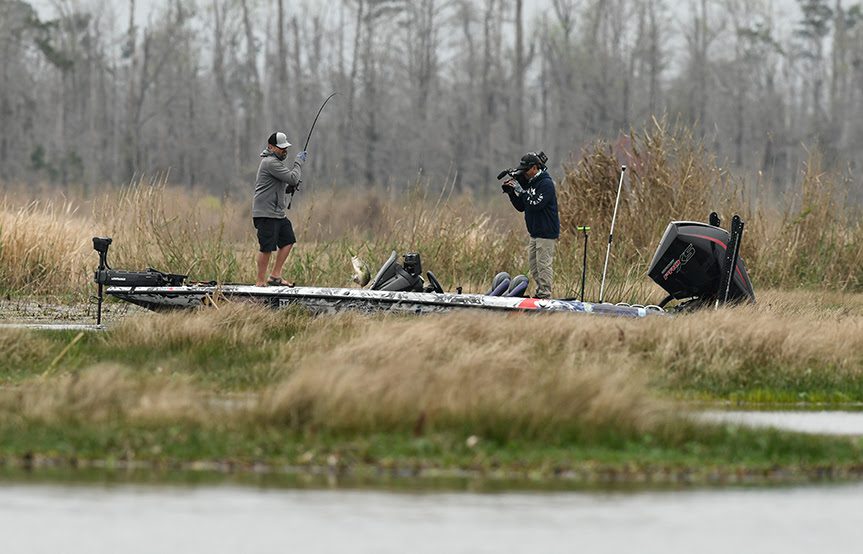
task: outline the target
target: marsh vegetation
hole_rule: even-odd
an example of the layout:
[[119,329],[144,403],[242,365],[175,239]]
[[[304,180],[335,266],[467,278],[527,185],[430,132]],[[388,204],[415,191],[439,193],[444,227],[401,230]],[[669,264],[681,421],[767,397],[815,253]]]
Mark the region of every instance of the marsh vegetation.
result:
[[[610,298],[656,302],[663,294],[642,276],[666,222],[673,219],[702,219],[716,206],[725,218],[740,212],[748,224],[742,254],[749,265],[759,301],[757,305],[637,321],[588,317],[457,314],[418,318],[351,314],[315,318],[303,313],[229,304],[190,313],[140,314],[116,320],[106,333],[89,334],[0,329],[0,453],[25,464],[36,460],[134,460],[172,464],[204,460],[345,468],[474,469],[536,475],[698,475],[698,479],[783,472],[789,478],[859,473],[860,439],[815,437],[700,423],[687,415],[689,402],[863,402],[863,234],[857,210],[843,201],[852,182],[819,169],[815,155],[786,199],[771,204],[715,164],[684,131],[657,126],[633,135],[627,162],[632,169],[616,234]],[[89,197],[63,199],[26,192],[7,192],[0,205],[0,286],[11,299],[51,293],[79,303],[91,293],[92,235],[114,237],[113,266],[134,269],[152,266],[204,280],[250,281],[255,249],[246,199],[220,198],[178,190],[155,178]],[[351,254],[382,261],[391,249],[419,251],[448,289],[483,290],[497,271],[525,272],[523,224],[498,197],[474,197],[417,185],[408,196],[381,189],[356,197],[344,191],[308,191],[293,216],[301,238],[285,272],[300,283],[347,286]],[[559,182],[563,234],[555,266],[559,296],[574,294],[581,276],[579,223],[594,227],[588,267],[598,268],[604,251],[596,245],[613,206],[617,162],[609,146],[598,142]],[[587,297],[598,293],[598,271],[592,270]]]
[[352,314],[314,318],[300,312],[281,312],[230,304],[216,310],[128,317],[101,335],[0,330],[3,351],[0,432],[5,457],[17,460],[35,451],[44,458],[85,464],[94,458],[171,464],[213,459],[238,464],[334,465],[354,472],[407,467],[410,471],[466,469],[548,477],[563,472],[583,478],[631,472],[630,478],[676,479],[681,471],[693,479],[733,479],[734,472],[761,477],[782,466],[784,478],[803,478],[827,471],[838,476],[856,472],[863,447],[858,439],[815,437],[700,423],[689,416],[682,400],[817,401],[863,401],[862,359],[863,301],[857,296],[832,296],[853,307],[813,308],[791,315],[785,306],[798,306],[794,294],[771,293],[756,307],[640,321],[582,317],[455,314],[417,318]]
[[[758,183],[746,183],[724,169],[688,131],[660,122],[631,136],[624,158],[630,169],[617,223],[608,298],[624,301],[659,301],[662,292],[643,277],[666,224],[672,220],[705,221],[710,210],[718,210],[726,222],[737,212],[748,223],[742,252],[757,290],[776,289],[863,291],[863,225],[860,208],[847,201],[857,185],[850,175],[822,170],[816,152],[783,197],[776,199]],[[114,237],[111,258],[114,266],[138,270],[150,266],[205,281],[252,282],[256,247],[249,212],[249,197],[215,197],[200,191],[170,187],[166,177],[140,178],[125,187],[86,197],[58,197],[54,192],[9,188],[0,200],[0,289],[10,294],[86,294],[96,259],[89,239],[98,234]],[[297,283],[338,286],[350,284],[350,256],[357,253],[375,267],[393,250],[421,252],[425,266],[433,270],[446,288],[483,292],[496,272],[527,273],[523,223],[502,195],[455,193],[449,182],[435,188],[418,181],[408,194],[384,188],[359,192],[354,189],[303,190],[290,216],[300,236],[285,271]],[[599,275],[617,187],[618,157],[611,145],[599,141],[587,149],[579,162],[564,166],[557,184],[563,232],[555,260],[556,294],[560,297],[577,294],[581,279],[582,239],[575,227],[590,224],[587,297],[598,297]]]

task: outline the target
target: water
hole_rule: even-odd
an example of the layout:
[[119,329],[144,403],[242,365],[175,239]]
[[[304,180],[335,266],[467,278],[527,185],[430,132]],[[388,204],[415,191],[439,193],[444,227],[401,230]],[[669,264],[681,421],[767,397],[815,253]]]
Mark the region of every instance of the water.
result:
[[[792,487],[679,489],[675,490],[474,493],[403,490],[289,489],[209,482],[193,485],[165,485],[94,482],[75,485],[24,481],[20,474],[11,482],[0,481],[0,552],[91,554],[108,553],[192,552],[449,553],[591,552],[686,553],[772,552],[795,553],[859,551],[863,538],[860,522],[863,484],[824,484]],[[863,435],[863,412],[708,412],[702,417],[739,424],[775,426],[796,431]],[[297,481],[291,486],[308,487],[310,482]]]
[[863,412],[859,411],[710,411],[699,414],[700,418],[707,421],[721,422],[758,427],[774,427],[778,429],[807,433],[838,435],[863,435]]
[[795,553],[858,551],[863,539],[863,529],[859,524],[863,484],[841,486],[622,493],[583,492],[482,494],[470,493],[403,493],[338,490],[262,490],[232,486],[187,487],[15,485],[0,486],[0,524],[3,552],[54,553],[246,552],[397,553],[605,552],[680,553],[776,552]]

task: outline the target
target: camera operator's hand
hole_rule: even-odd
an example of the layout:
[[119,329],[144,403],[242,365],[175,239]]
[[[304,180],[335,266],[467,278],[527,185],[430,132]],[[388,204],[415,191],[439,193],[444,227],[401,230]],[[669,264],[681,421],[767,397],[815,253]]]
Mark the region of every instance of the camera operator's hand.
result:
[[515,178],[510,178],[505,181],[502,185],[503,192],[510,193],[510,192],[519,197],[525,191]]

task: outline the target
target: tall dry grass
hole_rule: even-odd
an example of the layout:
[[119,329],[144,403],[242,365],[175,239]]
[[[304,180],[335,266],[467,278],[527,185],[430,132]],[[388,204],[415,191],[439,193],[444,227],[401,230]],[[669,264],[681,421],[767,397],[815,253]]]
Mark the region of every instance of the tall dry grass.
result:
[[587,438],[601,433],[626,436],[658,426],[666,414],[664,405],[647,393],[644,380],[633,370],[633,359],[609,349],[599,356],[585,355],[583,344],[599,338],[571,319],[500,317],[477,314],[455,314],[447,317],[431,317],[420,320],[390,319],[345,327],[347,335],[334,342],[332,328],[302,343],[307,353],[298,356],[295,370],[283,384],[265,393],[259,414],[264,419],[301,427],[313,427],[355,431],[390,430],[422,432],[442,428],[455,428],[493,438],[560,436]]
[[[30,331],[2,330],[3,370],[20,366],[53,369],[29,378],[15,377],[20,386],[0,392],[0,407],[4,413],[47,421],[105,421],[112,418],[148,422],[178,419],[206,424],[273,425],[303,430],[326,429],[359,433],[388,431],[421,433],[449,430],[504,440],[512,438],[625,439],[641,433],[669,431],[669,405],[661,398],[668,393],[705,398],[755,398],[781,400],[863,398],[863,296],[826,292],[812,302],[809,295],[770,291],[757,305],[682,315],[634,320],[560,314],[525,316],[473,313],[455,313],[421,318],[349,314],[317,318],[238,304],[213,310],[129,318],[96,339],[81,342],[70,356],[86,359],[87,348],[128,353],[127,361],[78,366],[52,362],[60,345]],[[239,405],[211,400],[242,380],[237,371],[258,376],[242,382],[243,402]],[[140,363],[135,353],[145,353],[147,363]],[[243,367],[233,367],[230,360],[243,360]]]
[[213,309],[186,312],[152,313],[121,319],[102,339],[112,347],[120,349],[136,348],[160,350],[180,349],[208,344],[217,344],[226,348],[265,348],[277,338],[282,337],[291,332],[300,332],[308,325],[309,317],[297,311],[285,310],[274,310],[254,304],[234,303],[224,303]]
[[849,313],[813,306],[793,314],[785,313],[784,295],[770,293],[761,305],[638,321],[558,315],[531,317],[503,317],[493,314],[457,314],[419,319],[349,317],[343,320],[317,320],[295,348],[281,357],[294,369],[281,385],[265,390],[258,417],[299,427],[333,428],[353,431],[457,428],[496,437],[555,435],[588,438],[592,433],[625,435],[661,428],[667,414],[655,388],[705,398],[754,397],[777,401],[810,399],[817,393],[822,399],[861,398],[863,390],[863,305]]
[[[591,440],[610,436],[622,439],[659,428],[670,420],[666,404],[652,396],[624,350],[607,350],[601,356],[585,355],[584,345],[605,340],[600,333],[584,333],[585,327],[565,318],[497,318],[475,313],[423,318],[371,317],[357,314],[305,320],[304,332],[288,342],[266,334],[279,323],[255,307],[237,306],[226,315],[215,313],[203,323],[197,313],[170,314],[163,326],[153,325],[150,317],[124,322],[104,336],[117,349],[137,349],[161,343],[163,351],[233,341],[231,348],[247,352],[262,349],[274,352],[272,364],[282,370],[270,384],[248,393],[239,405],[212,401],[212,389],[194,381],[191,373],[174,363],[171,372],[144,372],[109,363],[25,380],[13,391],[0,391],[0,410],[8,416],[48,422],[155,422],[184,421],[207,425],[286,425],[299,430],[320,429],[363,432],[395,431],[421,433],[451,430],[502,440],[521,437]],[[548,319],[554,319],[554,331],[547,332]]]
[[88,266],[85,262],[88,252],[93,247],[89,242],[95,229],[92,219],[82,215],[73,203],[65,200],[32,201],[21,205],[14,205],[6,198],[0,201],[0,290],[9,290],[24,294],[75,290],[85,283]]
[[[733,213],[741,213],[747,225],[742,251],[757,289],[806,287],[856,291],[863,289],[863,227],[860,208],[847,205],[848,192],[857,185],[849,176],[823,171],[814,152],[796,184],[789,184],[783,199],[771,199],[761,192],[763,183],[744,181],[723,168],[691,133],[658,120],[652,127],[633,133],[614,144],[598,142],[565,166],[558,186],[562,233],[555,262],[556,294],[562,297],[575,295],[580,287],[583,244],[575,226],[591,225],[586,296],[596,299],[621,162],[630,167],[617,221],[607,298],[622,301],[657,301],[664,294],[643,276],[668,220],[705,220],[709,211],[716,209],[727,223]],[[103,233],[115,239],[110,258],[115,266],[138,270],[151,265],[169,272],[189,274],[193,279],[226,282],[252,282],[257,246],[249,214],[250,199],[216,198],[199,191],[170,188],[163,176],[139,180],[122,189],[104,192],[94,199],[42,199],[33,203],[19,194],[0,200],[0,289],[23,293],[86,292],[96,259],[90,248],[90,236]],[[468,291],[483,291],[496,272],[526,273],[525,233],[521,216],[512,210],[504,196],[453,196],[451,189],[416,185],[403,194],[390,191],[304,190],[290,214],[300,239],[287,263],[285,274],[299,283],[349,286],[350,256],[360,254],[374,270],[393,250],[421,252],[425,268],[433,270],[446,288],[461,286]]]
[[[617,189],[621,162],[628,166],[615,232],[611,269],[612,297],[626,298],[632,295],[625,288],[635,275],[644,275],[667,222],[674,220],[706,221],[710,211],[718,211],[726,228],[733,214],[740,214],[747,224],[741,254],[746,261],[756,287],[810,287],[863,291],[863,208],[846,203],[850,192],[861,185],[849,175],[822,170],[820,154],[812,152],[796,183],[788,184],[780,198],[774,198],[763,182],[746,182],[723,167],[687,129],[670,125],[665,121],[655,121],[653,126],[631,134],[614,144],[600,141],[564,167],[565,176],[559,184],[561,225],[566,232],[562,235],[561,249],[573,248],[579,238],[575,227],[590,224],[593,236],[603,239],[608,236]],[[590,265],[596,269],[602,263],[606,245],[601,239],[590,258]],[[573,271],[577,267],[567,266],[564,273]]]
[[786,312],[781,305],[771,305],[769,295],[765,306],[750,306],[717,311],[706,311],[677,318],[669,323],[652,320],[628,329],[626,340],[630,354],[641,357],[643,365],[664,385],[673,389],[721,397],[741,393],[746,397],[764,390],[768,399],[785,400],[796,395],[798,400],[806,400],[813,393],[831,393],[835,397],[859,398],[863,392],[863,312],[821,311],[811,307],[792,313]]
[[183,376],[138,376],[131,369],[109,364],[101,364],[80,372],[62,374],[54,378],[32,380],[12,390],[0,390],[0,411],[5,419],[20,418],[51,423],[117,423],[126,421],[149,423],[175,423],[181,421],[201,423],[212,419],[218,410],[208,404],[206,398]]

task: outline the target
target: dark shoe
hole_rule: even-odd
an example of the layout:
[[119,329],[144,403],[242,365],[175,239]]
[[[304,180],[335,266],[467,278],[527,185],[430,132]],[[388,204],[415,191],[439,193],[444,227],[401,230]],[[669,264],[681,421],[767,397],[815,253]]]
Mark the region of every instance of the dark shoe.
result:
[[294,283],[286,281],[281,277],[276,277],[270,276],[270,278],[267,282],[267,286],[277,286],[294,287]]

